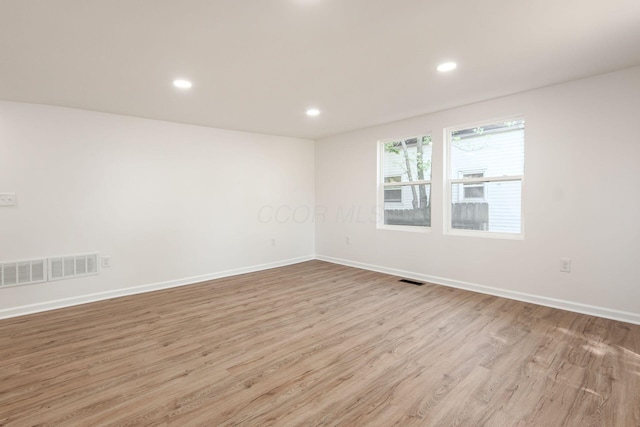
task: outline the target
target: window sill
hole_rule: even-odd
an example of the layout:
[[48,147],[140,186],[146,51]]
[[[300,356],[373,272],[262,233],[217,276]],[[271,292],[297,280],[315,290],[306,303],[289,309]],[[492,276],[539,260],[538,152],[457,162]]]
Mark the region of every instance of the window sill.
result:
[[396,225],[378,224],[376,229],[383,230],[397,231],[408,232],[412,232],[416,233],[427,234],[431,233],[431,227],[421,226],[412,226]]
[[524,240],[524,233],[509,233],[493,232],[474,230],[450,229],[452,230],[446,230],[444,234],[449,236],[472,237],[488,238],[508,240]]

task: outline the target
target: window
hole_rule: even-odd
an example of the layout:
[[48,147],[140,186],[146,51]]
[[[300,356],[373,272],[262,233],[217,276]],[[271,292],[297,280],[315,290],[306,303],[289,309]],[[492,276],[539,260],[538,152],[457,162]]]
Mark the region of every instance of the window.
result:
[[431,164],[432,140],[430,135],[425,134],[407,138],[401,138],[380,142],[380,187],[381,211],[378,217],[378,225],[383,227],[417,229],[431,226],[431,198],[430,194],[431,182]]
[[[384,199],[385,203],[388,202],[402,202],[402,188],[399,186],[384,186]],[[385,184],[388,184],[401,182],[401,176],[393,176],[389,177],[384,177]]]
[[[463,188],[462,197],[463,201],[485,201],[485,183],[473,183],[471,184],[464,184]],[[484,176],[484,172],[472,172],[468,173],[461,173],[461,178],[481,178]]]
[[507,237],[522,236],[522,185],[524,177],[524,119],[516,119],[496,121],[477,125],[446,129],[447,153],[447,203],[448,209],[446,223],[448,233],[457,234],[491,235]]

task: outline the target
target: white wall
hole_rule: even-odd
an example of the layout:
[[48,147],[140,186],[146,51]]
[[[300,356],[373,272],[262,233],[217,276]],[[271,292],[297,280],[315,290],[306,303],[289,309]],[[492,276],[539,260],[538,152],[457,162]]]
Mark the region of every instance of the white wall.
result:
[[[314,252],[314,222],[307,216],[316,199],[315,250],[319,258],[409,275],[458,286],[640,322],[640,198],[636,179],[640,154],[640,67],[476,104],[320,140],[314,145],[312,141],[221,130],[55,107],[0,102],[0,192],[17,192],[18,207],[0,208],[0,262],[97,251],[112,258],[113,266],[97,276],[0,289],[0,317],[48,308],[147,289],[161,282],[167,286],[311,258]],[[522,113],[526,120],[526,174],[524,190],[524,241],[443,236],[443,201],[442,128]],[[433,226],[429,234],[375,229],[377,140],[433,132]],[[573,273],[559,273],[559,257],[573,258]]]
[[0,207],[0,262],[42,257],[93,252],[111,256],[112,266],[97,276],[0,289],[0,317],[87,300],[83,296],[104,292],[108,295],[117,294],[128,288],[166,282],[177,283],[214,276],[228,271],[239,272],[254,268],[281,264],[314,256],[314,227],[311,221],[275,221],[269,216],[269,206],[312,206],[314,199],[314,141],[222,130],[48,106],[0,102],[0,192],[16,192],[18,201],[17,207]]
[[[316,253],[320,258],[387,271],[398,270],[402,273],[444,283],[639,322],[640,318],[640,195],[638,177],[640,166],[640,67],[462,107],[320,140],[316,145],[316,201],[318,212],[325,212],[316,224]],[[507,240],[443,235],[443,128],[523,113],[526,122],[525,141],[524,240]],[[432,230],[429,234],[376,229],[374,213],[377,187],[377,140],[433,132],[433,197]],[[559,260],[562,256],[573,259],[573,271],[569,274],[559,272]]]

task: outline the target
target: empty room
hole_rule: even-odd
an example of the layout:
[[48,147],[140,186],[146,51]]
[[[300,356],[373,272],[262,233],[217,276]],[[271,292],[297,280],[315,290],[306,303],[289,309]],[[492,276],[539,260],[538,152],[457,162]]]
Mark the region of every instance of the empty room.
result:
[[0,0],[0,426],[559,426],[639,427],[640,417],[640,2],[633,0],[91,0]]

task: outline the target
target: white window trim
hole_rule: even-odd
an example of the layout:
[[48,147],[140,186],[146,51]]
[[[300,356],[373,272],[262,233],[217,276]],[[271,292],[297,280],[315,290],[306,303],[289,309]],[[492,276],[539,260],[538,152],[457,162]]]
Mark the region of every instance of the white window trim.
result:
[[[469,237],[476,237],[491,238],[511,240],[523,240],[525,235],[525,224],[524,215],[525,201],[524,203],[525,184],[524,175],[513,175],[497,177],[469,178],[450,178],[451,172],[450,168],[451,150],[451,134],[455,131],[494,124],[497,122],[508,121],[525,120],[523,114],[518,115],[503,117],[488,120],[443,128],[443,140],[445,145],[443,155],[443,179],[444,185],[443,218],[443,231],[444,235]],[[521,185],[520,233],[507,233],[478,230],[472,230],[452,229],[451,224],[452,184],[486,183],[495,182],[506,182],[509,181],[519,181]],[[525,144],[525,160],[526,158],[526,142]]]
[[[428,135],[433,136],[432,132],[425,132],[403,137],[391,138],[378,141],[377,147],[378,159],[376,183],[378,183],[377,198],[376,228],[386,230],[420,233],[431,233],[432,224],[431,226],[390,225],[384,223],[384,212],[385,208],[384,195],[384,191],[385,187],[399,187],[413,185],[418,185],[427,184],[429,187],[431,196],[432,184],[432,180],[422,180],[409,182],[389,183],[384,183],[384,145],[390,142],[397,141],[401,139],[405,140]],[[433,169],[431,169],[431,177],[433,177]],[[433,165],[433,157],[431,161]],[[433,208],[433,204],[430,206]]]

